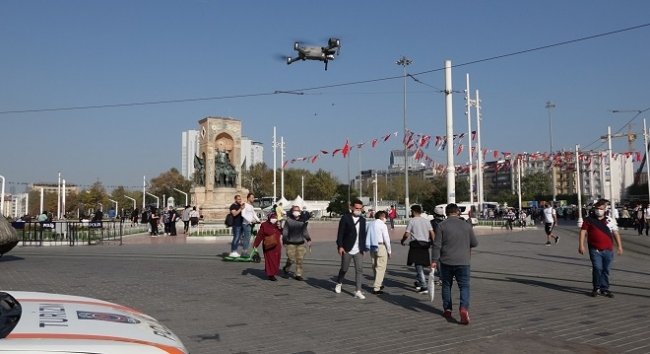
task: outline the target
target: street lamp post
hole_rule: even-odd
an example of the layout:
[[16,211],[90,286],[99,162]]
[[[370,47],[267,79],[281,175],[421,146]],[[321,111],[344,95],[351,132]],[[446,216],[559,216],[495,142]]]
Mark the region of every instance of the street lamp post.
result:
[[188,199],[188,193],[185,192],[176,188],[171,188],[174,190],[184,195],[185,197],[185,206],[186,206],[190,205],[187,203],[189,202]]
[[406,139],[407,129],[407,124],[406,117],[407,119],[406,96],[406,90],[407,66],[413,62],[404,56],[403,56],[395,63],[403,67],[404,86],[403,93],[403,118],[404,132],[403,141],[404,145],[405,175],[405,207],[408,212],[410,206],[409,195],[409,178],[408,170],[409,172],[408,159],[408,143]]
[[557,106],[550,101],[547,101],[545,107],[548,111],[549,126],[549,130],[550,152],[549,150],[551,161],[552,183],[552,188],[553,202],[555,202],[557,197],[555,168],[553,158],[553,141],[552,116],[551,111]]
[[136,200],[134,198],[124,195],[124,197],[132,201],[133,203],[133,208],[135,211],[136,207]]
[[156,200],[156,207],[157,209],[160,208],[160,198],[157,196],[148,192],[144,192],[148,195],[155,198]]
[[5,177],[1,175],[0,176],[1,181],[2,179],[2,183],[0,195],[0,215],[4,216],[4,204],[5,186]]

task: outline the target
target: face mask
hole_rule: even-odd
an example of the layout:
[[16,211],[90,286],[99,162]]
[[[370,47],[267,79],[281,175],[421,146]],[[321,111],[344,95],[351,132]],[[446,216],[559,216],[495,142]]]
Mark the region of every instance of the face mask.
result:
[[361,215],[361,211],[359,210],[354,210],[353,213],[353,215],[358,217],[359,216]]
[[596,216],[601,217],[605,215],[605,210],[600,209],[596,209],[595,212]]
[[293,211],[292,214],[294,217],[299,217],[301,213],[300,211]]
[[273,224],[275,224],[278,220],[275,218],[271,218],[269,221]]

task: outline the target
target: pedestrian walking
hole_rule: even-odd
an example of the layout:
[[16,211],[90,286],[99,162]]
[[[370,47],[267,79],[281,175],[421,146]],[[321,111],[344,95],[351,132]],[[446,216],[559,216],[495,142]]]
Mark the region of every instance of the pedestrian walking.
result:
[[375,220],[367,222],[366,249],[370,250],[374,278],[373,289],[372,293],[376,295],[383,295],[383,283],[388,261],[391,255],[391,250],[390,237],[386,223],[387,215],[385,211],[380,210],[374,213]]
[[151,232],[150,233],[151,236],[156,237],[158,236],[158,225],[160,217],[157,210],[151,209],[149,220]]
[[337,237],[337,251],[341,258],[341,264],[336,283],[335,290],[336,293],[341,293],[343,280],[351,262],[354,261],[355,269],[355,279],[356,287],[354,297],[360,299],[365,299],[365,296],[361,293],[363,268],[362,262],[365,244],[366,244],[366,221],[362,214],[363,202],[357,199],[351,202],[350,207],[350,212],[343,215],[339,222]]
[[177,236],[176,224],[178,220],[178,216],[177,212],[174,208],[170,206],[169,209],[168,213],[169,217],[169,228],[168,226],[170,236]]
[[443,316],[448,319],[452,319],[452,309],[451,288],[455,277],[458,286],[460,295],[459,313],[461,324],[467,325],[470,321],[469,313],[470,303],[470,270],[471,248],[477,247],[478,243],[472,225],[460,218],[460,210],[456,204],[452,203],[446,206],[447,219],[439,224],[438,230],[433,243],[433,251],[431,267],[435,269],[440,266],[442,286]]
[[646,225],[645,216],[647,209],[648,208],[643,208],[642,204],[639,202],[636,206],[634,210],[634,222],[639,236],[641,236]]
[[554,239],[556,245],[559,241],[560,237],[553,234],[553,230],[557,222],[557,215],[556,211],[549,203],[545,203],[545,206],[542,213],[545,225],[545,232],[547,236],[547,241],[545,245],[547,246],[551,246],[551,238],[555,238]]
[[253,193],[248,193],[246,200],[242,205],[243,209],[241,213],[243,219],[242,222],[242,241],[241,239],[242,247],[242,257],[246,257],[248,254],[248,250],[253,229],[255,224],[261,223],[254,209],[253,204],[255,197]]
[[308,222],[301,218],[302,212],[300,206],[293,205],[288,217],[286,217],[282,230],[282,242],[286,250],[287,260],[283,270],[284,274],[288,275],[293,264],[296,264],[296,270],[293,278],[299,281],[304,280],[303,275],[304,275],[303,262],[306,252],[307,254],[308,247],[311,248],[311,238],[308,229]]
[[578,250],[579,254],[585,254],[585,239],[587,240],[587,244],[589,255],[592,265],[592,289],[591,296],[594,297],[601,295],[612,298],[614,295],[609,289],[609,275],[614,256],[613,251],[614,243],[617,247],[617,254],[622,256],[623,250],[621,240],[616,222],[605,215],[605,211],[607,204],[607,200],[599,200],[594,205],[595,216],[588,217],[583,222],[579,235],[579,246]]
[[189,205],[186,205],[181,215],[181,220],[183,221],[184,227],[183,232],[186,236],[188,234],[190,225],[190,214],[191,210]]
[[193,230],[194,232],[198,226],[200,217],[200,213],[196,210],[196,206],[193,206],[191,211],[190,212],[190,224],[191,230],[190,229],[190,234],[191,236]]
[[391,207],[389,211],[388,212],[388,218],[390,222],[391,230],[394,230],[394,220],[397,216],[397,214],[396,209],[394,205],[391,205]]
[[243,218],[241,214],[243,210],[242,201],[241,195],[238,194],[234,196],[234,202],[230,205],[229,210],[230,214],[233,215],[233,220],[231,228],[232,228],[233,238],[231,242],[230,252],[229,257],[239,257],[238,248],[241,240],[243,225]]
[[516,217],[516,216],[512,208],[509,208],[507,213],[506,214],[505,218],[506,220],[506,229],[513,231],[513,224]]
[[420,205],[415,204],[411,206],[411,217],[408,222],[405,232],[401,240],[403,247],[408,240],[409,248],[407,263],[408,266],[414,265],[416,272],[415,290],[423,295],[428,293],[428,282],[424,271],[424,267],[428,267],[431,263],[431,257],[430,250],[434,236],[433,228],[430,221],[421,216],[422,210]]
[[252,247],[256,248],[261,244],[263,245],[263,249],[265,268],[265,273],[270,281],[277,281],[276,275],[278,274],[280,264],[281,252],[281,228],[275,212],[271,212],[267,214],[267,221],[261,223]]

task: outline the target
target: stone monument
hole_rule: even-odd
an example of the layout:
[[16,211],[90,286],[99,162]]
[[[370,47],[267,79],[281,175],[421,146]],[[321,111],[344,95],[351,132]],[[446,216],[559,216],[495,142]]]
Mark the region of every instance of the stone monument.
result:
[[223,220],[228,212],[236,194],[240,194],[244,199],[249,191],[241,186],[241,168],[240,164],[241,158],[241,121],[232,118],[216,117],[206,117],[199,121],[198,151],[194,159],[195,174],[191,191],[192,205],[197,206],[206,221]]

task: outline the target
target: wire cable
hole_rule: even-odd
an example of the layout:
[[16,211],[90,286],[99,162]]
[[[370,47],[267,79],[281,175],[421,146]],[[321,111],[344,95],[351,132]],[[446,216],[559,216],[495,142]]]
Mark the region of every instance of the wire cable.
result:
[[[81,110],[125,107],[179,103],[216,100],[221,100],[256,97],[298,92],[313,91],[334,88],[400,79],[404,76],[398,75],[381,78],[326,85],[307,88],[286,90],[276,90],[273,92],[267,92],[233,95],[193,98],[148,101],[124,103],[60,107],[0,111],[0,115],[49,112]],[[452,67],[461,67],[528,53],[580,42],[644,28],[650,26],[650,22],[638,25],[579,38],[513,52],[452,65]],[[415,73],[409,75],[412,77],[444,70],[444,67]]]

